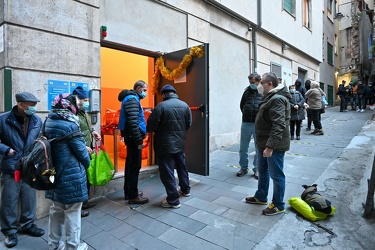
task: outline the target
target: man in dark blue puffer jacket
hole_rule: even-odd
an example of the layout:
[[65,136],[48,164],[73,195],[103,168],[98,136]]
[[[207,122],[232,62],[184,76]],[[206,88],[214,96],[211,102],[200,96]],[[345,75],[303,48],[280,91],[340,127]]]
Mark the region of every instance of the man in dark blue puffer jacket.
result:
[[[2,160],[0,165],[2,174],[1,181],[1,231],[5,236],[5,245],[10,248],[16,246],[18,242],[17,235],[17,227],[19,223],[23,231],[29,235],[38,237],[44,235],[44,230],[37,227],[34,223],[36,216],[36,191],[19,179],[18,172],[16,168],[26,148],[32,144],[34,140],[38,137],[42,124],[41,118],[35,115],[36,109],[36,105],[39,100],[32,94],[28,92],[23,92],[15,95],[17,103],[11,110],[0,115],[0,156]],[[20,199],[21,204],[20,217],[18,214],[18,203]]]
[[[167,192],[167,198],[161,202],[161,206],[168,208],[179,208],[180,206],[179,196],[190,196],[190,185],[189,181],[188,170],[185,164],[185,154],[186,132],[192,124],[192,115],[189,106],[184,102],[178,99],[175,88],[168,84],[162,88],[161,93],[163,97],[163,101],[157,105],[147,120],[147,131],[151,132],[155,132],[154,148],[157,155],[159,168],[160,178]],[[180,188],[178,192],[176,186],[176,182],[174,174],[174,169],[176,169],[178,175]]]

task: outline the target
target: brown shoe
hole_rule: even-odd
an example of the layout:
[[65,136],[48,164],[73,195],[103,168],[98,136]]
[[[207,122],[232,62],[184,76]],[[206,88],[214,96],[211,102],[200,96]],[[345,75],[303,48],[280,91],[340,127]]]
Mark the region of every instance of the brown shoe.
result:
[[143,197],[139,196],[138,197],[133,199],[129,199],[128,204],[145,204],[149,202],[149,199],[147,197]]

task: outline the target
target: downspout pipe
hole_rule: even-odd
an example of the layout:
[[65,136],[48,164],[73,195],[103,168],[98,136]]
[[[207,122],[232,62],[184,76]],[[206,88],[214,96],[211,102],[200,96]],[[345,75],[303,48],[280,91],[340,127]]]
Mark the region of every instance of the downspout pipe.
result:
[[262,4],[261,0],[257,0],[257,24],[255,28],[253,30],[252,34],[253,50],[253,54],[254,68],[253,66],[254,72],[258,72],[258,68],[257,57],[258,53],[257,52],[257,33],[260,29],[262,25]]

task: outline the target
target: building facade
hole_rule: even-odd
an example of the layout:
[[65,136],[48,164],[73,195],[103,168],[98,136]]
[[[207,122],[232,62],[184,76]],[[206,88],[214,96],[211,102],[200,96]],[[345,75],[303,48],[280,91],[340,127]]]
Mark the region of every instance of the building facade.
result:
[[[241,113],[239,109],[239,102],[244,89],[248,86],[247,76],[253,72],[263,73],[272,71],[282,78],[282,83],[286,85],[294,84],[296,78],[321,80],[319,64],[323,61],[322,52],[322,12],[323,0],[316,1],[308,0],[303,1],[287,0],[282,1],[264,0],[251,1],[213,0],[129,0],[117,1],[95,0],[55,0],[46,4],[43,0],[27,1],[17,1],[5,0],[0,3],[0,16],[1,20],[0,33],[0,113],[9,110],[15,103],[14,93],[25,91],[34,93],[41,101],[38,105],[38,115],[45,116],[48,112],[51,96],[58,91],[68,91],[77,84],[86,83],[89,89],[104,89],[107,83],[103,74],[111,75],[112,65],[104,61],[103,55],[107,46],[134,55],[147,55],[149,71],[158,55],[203,44],[209,44],[209,149],[212,151],[238,142],[241,122]],[[104,116],[102,111],[94,114],[99,120],[93,127],[99,130]],[[128,81],[126,77],[116,83],[116,88],[124,89]],[[135,63],[119,64],[115,65],[125,71]],[[325,84],[330,85],[332,80],[324,80]]]

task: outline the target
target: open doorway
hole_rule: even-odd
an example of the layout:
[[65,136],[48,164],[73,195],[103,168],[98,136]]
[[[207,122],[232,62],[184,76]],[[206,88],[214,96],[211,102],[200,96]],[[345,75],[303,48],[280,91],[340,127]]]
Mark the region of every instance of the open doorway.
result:
[[[121,138],[119,130],[117,129],[119,116],[119,111],[121,104],[118,100],[118,93],[124,89],[133,89],[134,83],[138,80],[143,80],[147,83],[149,83],[153,73],[154,58],[107,47],[101,47],[101,111],[102,117],[101,130],[103,139],[106,149],[114,164],[117,173],[123,173],[125,165],[126,151],[125,145]],[[145,115],[147,120],[147,114],[154,106],[154,97],[150,91],[148,91],[147,97],[141,100],[141,104],[145,111]],[[142,167],[150,165],[152,152],[150,142],[148,146],[143,149],[142,154]],[[150,138],[146,136],[145,143],[149,142]]]

